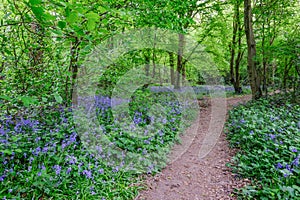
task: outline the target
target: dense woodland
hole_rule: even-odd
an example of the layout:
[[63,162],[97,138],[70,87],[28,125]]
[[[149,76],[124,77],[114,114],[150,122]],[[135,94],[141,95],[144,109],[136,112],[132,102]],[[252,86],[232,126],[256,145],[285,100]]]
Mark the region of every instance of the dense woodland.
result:
[[[27,0],[23,1],[9,0],[1,0],[0,11],[0,159],[0,198],[7,199],[133,199],[141,188],[141,174],[156,174],[165,166],[165,162],[150,163],[153,158],[165,158],[171,146],[180,140],[179,135],[190,124],[181,118],[195,119],[194,104],[187,109],[193,113],[186,113],[176,96],[168,93],[174,89],[184,93],[187,84],[192,86],[195,97],[201,99],[210,93],[208,77],[215,77],[215,71],[210,71],[210,66],[216,68],[220,76],[217,85],[221,85],[227,96],[251,94],[253,100],[249,105],[232,110],[226,129],[232,147],[243,149],[244,154],[239,154],[233,167],[236,173],[254,180],[253,185],[243,189],[235,195],[243,199],[297,199],[300,195],[299,143],[300,121],[299,117],[300,75],[300,2],[296,0],[132,0],[49,0]],[[76,87],[85,68],[86,60],[99,45],[104,45],[111,50],[116,49],[121,42],[120,35],[141,30],[151,30],[155,33],[166,31],[174,33],[177,47],[173,51],[157,48],[138,48],[124,53],[112,63],[104,66],[104,72],[96,78],[97,93],[95,100],[98,120],[109,141],[128,152],[142,155],[147,159],[132,171],[122,171],[123,162],[111,164],[107,158],[111,151],[100,153],[101,159],[87,149],[75,128],[72,112],[72,106],[82,100],[77,93]],[[144,85],[126,98],[120,94],[116,100],[112,97],[121,81],[129,85],[136,77],[132,76],[124,79],[125,73],[139,66],[143,66],[143,79],[151,78],[157,80]],[[157,134],[134,139],[130,132],[144,129],[151,123]],[[202,60],[192,60],[183,53],[187,49],[192,49],[190,41],[191,35],[194,44],[201,46],[201,51],[192,52],[195,56],[201,55]],[[134,128],[125,129],[129,126],[122,118],[127,115],[133,119]],[[150,106],[159,104],[164,109],[164,113],[156,113]],[[273,155],[261,153],[263,159],[257,156],[266,148],[273,152]],[[130,108],[126,114],[122,112],[128,99]],[[113,118],[113,112],[121,112],[119,121]],[[265,143],[261,138],[264,133],[271,139]],[[164,39],[162,35],[156,33],[155,37]],[[169,92],[161,91],[162,87],[167,87]],[[147,165],[147,171],[139,169]],[[95,145],[97,151],[103,147]],[[277,133],[269,133],[267,129]],[[250,151],[258,147],[256,152]],[[151,152],[159,152],[150,156]],[[250,163],[258,163],[254,167]],[[281,146],[282,142],[288,146]],[[280,92],[278,96],[273,94]],[[150,110],[153,116],[149,116]]]

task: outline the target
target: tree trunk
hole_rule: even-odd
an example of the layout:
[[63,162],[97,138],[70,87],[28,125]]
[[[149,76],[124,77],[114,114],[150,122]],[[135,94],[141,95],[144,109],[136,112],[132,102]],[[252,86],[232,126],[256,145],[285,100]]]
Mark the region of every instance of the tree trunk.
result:
[[[264,93],[266,97],[268,95],[267,84],[267,61],[265,47],[265,22],[263,22],[262,25],[262,41],[261,45],[262,51],[262,61],[263,77],[262,90]],[[261,0],[261,4],[262,6],[262,2]]]
[[[68,105],[70,98],[72,101],[72,103],[76,105],[78,101],[77,93],[75,90],[75,84],[77,79],[78,71],[78,57],[80,41],[76,36],[76,38],[75,42],[71,42],[70,53],[71,54],[69,66],[69,72],[71,73],[71,77],[70,79],[68,75],[66,81],[66,103],[64,104]],[[71,83],[70,87],[70,91],[69,91],[68,92],[69,79]],[[70,92],[70,97],[68,94],[69,94],[69,93]]]
[[154,78],[156,74],[156,58],[155,49],[153,49],[152,62],[153,65],[152,78]]
[[150,57],[148,53],[149,50],[145,50],[148,52],[144,53],[144,55],[146,64],[145,65],[145,72],[146,76],[149,76],[150,72]]
[[182,70],[183,58],[184,39],[184,35],[183,34],[179,34],[178,36],[179,40],[178,50],[177,59],[177,72],[175,88],[178,89],[180,88],[180,79]]
[[[242,93],[242,89],[240,85],[240,76],[239,72],[240,66],[240,62],[243,56],[242,46],[241,42],[242,36],[242,27],[240,19],[240,12],[239,10],[241,1],[237,1],[234,6],[233,28],[233,32],[231,48],[230,70],[230,80],[235,89],[235,93],[238,94]],[[235,54],[237,44],[238,42],[238,52],[237,57]]]
[[251,0],[244,0],[244,16],[245,32],[247,40],[248,58],[248,62],[247,67],[250,84],[252,92],[252,98],[254,99],[258,99],[262,96],[262,92],[260,86],[260,78],[257,69],[257,61],[255,60],[256,54],[256,46],[253,29],[252,16]]
[[174,56],[173,52],[168,52],[169,54],[170,71],[171,84],[174,86],[175,86],[175,82],[174,69],[175,65],[174,60]]
[[290,70],[292,67],[292,62],[287,59],[289,58],[286,58],[285,61],[284,69],[283,78],[283,88],[285,93],[286,93],[288,88],[287,87],[288,73],[289,75]]
[[230,82],[234,85],[235,85],[235,81],[234,64],[235,55],[236,41],[237,29],[236,16],[237,18],[236,13],[236,9],[235,11],[233,21],[233,31],[232,42],[230,46],[231,51],[230,66]]

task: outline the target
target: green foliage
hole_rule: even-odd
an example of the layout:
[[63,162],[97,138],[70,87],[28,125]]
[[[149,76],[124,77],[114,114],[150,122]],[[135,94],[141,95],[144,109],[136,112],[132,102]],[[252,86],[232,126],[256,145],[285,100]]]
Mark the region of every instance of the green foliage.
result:
[[240,149],[235,157],[232,166],[234,172],[245,178],[251,178],[252,184],[242,189],[239,194],[240,197],[250,199],[296,199],[300,197],[300,191],[298,186],[300,183],[300,168],[299,164],[300,154],[300,126],[300,109],[299,105],[292,104],[275,96],[270,99],[264,99],[246,104],[238,107],[231,111],[229,119],[227,123],[227,136],[231,146]]
[[[1,143],[0,144],[0,160],[2,164],[0,168],[0,197],[11,199],[17,198],[26,199],[44,198],[73,199],[113,199],[117,196],[121,199],[131,199],[137,195],[137,191],[138,185],[134,185],[138,180],[135,174],[114,169],[95,157],[81,142],[79,137],[75,131],[71,116],[72,114],[62,108],[49,107],[42,110],[40,114],[36,113],[32,116],[26,116],[23,114],[22,118],[12,118],[11,116],[1,117],[0,124]],[[38,120],[43,118],[43,122]]]
[[[73,87],[77,79],[77,74],[86,56],[95,46],[108,39],[112,45],[116,43],[113,36],[127,30],[148,27],[156,27],[173,30],[179,33],[192,33],[201,45],[204,45],[206,54],[196,61],[197,66],[186,63],[186,79],[199,88],[198,99],[209,93],[196,85],[206,83],[198,69],[210,68],[212,60],[228,83],[229,65],[232,19],[232,6],[236,1],[159,0],[155,1],[134,0],[130,1],[108,0],[49,1],[35,0],[20,1],[2,0],[0,7],[0,159],[0,197],[11,199],[133,199],[140,188],[136,174],[117,170],[102,160],[97,160],[85,147],[75,131],[71,111],[63,108],[71,103]],[[287,168],[278,170],[274,166],[278,161],[283,165],[290,164],[296,156],[294,148],[299,152],[299,138],[297,126],[300,107],[290,104],[280,107],[263,100],[232,112],[230,122],[240,120],[241,115],[247,123],[239,123],[240,128],[229,127],[231,144],[243,149],[237,157],[241,162],[234,167],[244,176],[249,176],[256,180],[258,185],[244,189],[243,193],[248,197],[292,198],[299,195],[299,168],[291,172]],[[261,63],[263,52],[267,62],[268,84],[289,88],[299,86],[299,7],[297,1],[280,0],[273,3],[257,1],[254,10],[256,20],[254,24],[258,46],[257,61]],[[182,115],[191,120],[195,113],[181,113],[175,96],[166,92],[154,92],[145,86],[136,90],[130,98],[128,117],[137,120],[136,129],[143,129],[150,124],[149,114],[150,110],[160,121],[154,128],[161,131],[152,137],[132,138],[133,130],[121,133],[119,124],[114,123],[111,107],[97,117],[108,134],[110,141],[127,150],[135,153],[152,152],[159,150],[162,160],[173,143],[178,141],[178,135],[184,129]],[[98,80],[98,94],[110,97],[116,85],[127,72],[137,66],[149,64],[149,73],[145,78],[159,74],[154,69],[155,64],[169,66],[171,61],[168,53],[157,49],[144,49],[126,53],[110,66],[106,66],[105,71]],[[241,83],[247,86],[246,57],[241,60]],[[171,73],[168,71],[158,75],[164,80],[170,80]],[[272,131],[276,131],[276,140],[265,139]],[[122,103],[114,108],[121,113],[126,105]],[[155,172],[163,166],[152,166],[150,171]],[[76,158],[75,164],[70,164],[69,156]],[[174,53],[173,66],[177,66],[177,59]],[[283,121],[273,119],[276,113]],[[126,77],[128,82],[133,81],[135,77]],[[252,129],[255,135],[247,135]],[[242,46],[245,50],[245,42],[243,38]],[[226,94],[232,95],[230,88]],[[164,116],[160,109],[168,114]],[[91,171],[93,178],[88,177]],[[156,110],[150,108],[157,106]],[[279,139],[283,141],[281,145]]]

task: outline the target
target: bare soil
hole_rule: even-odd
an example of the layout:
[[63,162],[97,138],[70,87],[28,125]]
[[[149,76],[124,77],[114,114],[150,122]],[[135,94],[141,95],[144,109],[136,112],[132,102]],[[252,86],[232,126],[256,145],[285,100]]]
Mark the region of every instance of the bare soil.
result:
[[[158,174],[146,177],[146,190],[141,191],[135,200],[209,200],[236,199],[233,194],[235,188],[241,187],[249,182],[248,180],[237,180],[236,175],[231,172],[230,168],[226,167],[226,163],[230,162],[235,153],[235,149],[230,149],[224,133],[219,133],[220,135],[216,144],[212,150],[203,158],[199,160],[199,149],[203,143],[206,134],[210,134],[209,131],[210,130],[209,124],[213,119],[211,118],[213,109],[209,100],[205,99],[199,103],[201,109],[198,126],[194,140],[191,143],[186,151],[173,162],[171,163]],[[226,98],[226,104],[227,102],[226,111],[239,104],[244,103],[250,100],[252,96],[248,95],[247,96]],[[222,126],[217,130],[222,130],[224,124],[220,124],[216,126]]]

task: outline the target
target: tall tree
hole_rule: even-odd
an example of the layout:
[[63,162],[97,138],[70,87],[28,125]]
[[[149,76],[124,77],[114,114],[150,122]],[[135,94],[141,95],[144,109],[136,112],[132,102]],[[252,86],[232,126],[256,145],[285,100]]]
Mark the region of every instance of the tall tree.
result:
[[252,92],[252,98],[255,99],[259,99],[262,95],[262,91],[260,87],[260,76],[257,69],[256,50],[256,46],[253,28],[252,9],[251,0],[244,0],[244,16],[245,32],[247,40],[248,58],[247,63],[247,67],[250,84]]
[[[235,91],[235,93],[241,93],[242,89],[240,85],[240,65],[243,55],[244,51],[242,49],[242,36],[243,27],[241,22],[241,18],[240,11],[241,0],[236,0],[234,3],[234,9],[233,26],[233,30],[232,41],[230,47],[231,58],[230,59],[230,80],[234,87]],[[236,53],[236,47],[238,50],[237,56]]]

